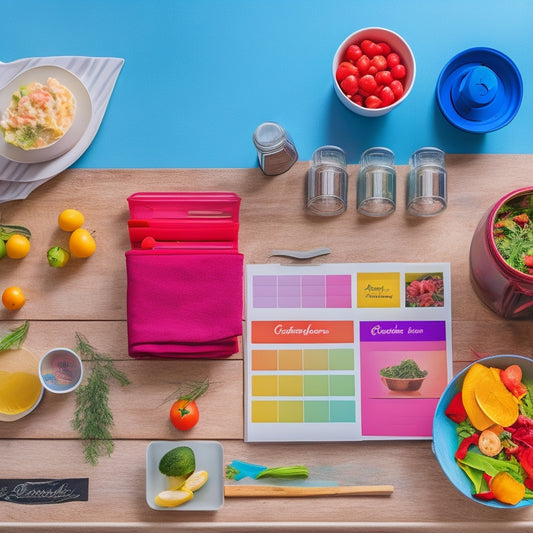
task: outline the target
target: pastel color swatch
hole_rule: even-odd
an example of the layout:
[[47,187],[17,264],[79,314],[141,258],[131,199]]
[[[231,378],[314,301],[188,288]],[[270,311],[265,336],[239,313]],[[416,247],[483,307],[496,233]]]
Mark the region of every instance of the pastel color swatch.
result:
[[316,309],[347,308],[352,307],[352,300],[351,275],[345,275],[330,274],[326,275],[253,275],[253,308],[312,308]]
[[356,409],[354,363],[354,350],[349,348],[313,349],[252,350],[251,402],[252,418],[253,423],[307,423],[330,422],[354,422]]

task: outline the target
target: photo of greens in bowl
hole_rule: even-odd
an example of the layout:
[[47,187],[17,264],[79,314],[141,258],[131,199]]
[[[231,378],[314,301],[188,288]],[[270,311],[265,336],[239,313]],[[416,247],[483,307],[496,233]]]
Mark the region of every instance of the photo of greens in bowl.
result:
[[428,373],[427,370],[421,370],[416,361],[412,359],[405,359],[398,365],[386,367],[380,370],[381,379],[384,385],[392,391],[399,392],[408,392],[417,391],[421,388],[422,384]]

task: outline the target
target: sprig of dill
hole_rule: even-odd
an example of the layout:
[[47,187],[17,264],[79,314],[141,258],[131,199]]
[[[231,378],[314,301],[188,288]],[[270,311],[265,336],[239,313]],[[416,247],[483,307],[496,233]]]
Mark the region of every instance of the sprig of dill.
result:
[[3,337],[0,341],[0,353],[9,349],[16,349],[20,348],[26,337],[29,327],[29,321],[25,321],[22,325],[13,330],[8,334]]
[[113,361],[108,355],[97,351],[82,334],[76,332],[76,338],[77,344],[75,350],[81,357],[85,361],[91,365],[87,380],[76,391],[76,408],[72,422],[72,426],[80,435],[84,444],[84,453],[86,461],[94,466],[98,464],[98,457],[105,455],[110,456],[114,449],[114,444],[110,429],[113,424],[113,416],[109,403],[109,381],[113,379],[119,382],[121,387],[131,383],[126,374],[115,368]]
[[206,378],[201,381],[194,381],[181,383],[171,394],[166,397],[160,405],[173,400],[186,400],[189,402],[194,401],[207,392],[210,383],[208,378]]

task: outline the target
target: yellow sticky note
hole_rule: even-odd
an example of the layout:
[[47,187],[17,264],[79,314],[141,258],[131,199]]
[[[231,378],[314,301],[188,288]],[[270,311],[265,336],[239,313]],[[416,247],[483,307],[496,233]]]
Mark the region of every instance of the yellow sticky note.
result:
[[379,272],[371,273],[357,273],[357,304],[359,308],[393,308],[400,307],[401,296],[400,289],[400,272],[387,273]]

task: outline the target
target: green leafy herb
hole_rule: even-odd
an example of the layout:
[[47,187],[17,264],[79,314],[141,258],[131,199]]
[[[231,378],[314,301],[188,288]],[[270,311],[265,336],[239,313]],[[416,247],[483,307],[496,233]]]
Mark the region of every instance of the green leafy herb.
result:
[[399,379],[413,379],[425,377],[428,373],[427,370],[421,370],[416,362],[412,359],[403,360],[399,365],[390,367],[386,367],[380,370],[380,375],[384,377],[394,378]]
[[525,415],[529,418],[533,419],[533,400],[532,396],[533,386],[533,381],[525,379],[522,380],[527,389],[527,392],[521,399],[519,407],[521,413]]
[[205,380],[199,381],[185,382],[180,384],[178,388],[165,398],[161,405],[169,401],[178,400],[186,400],[189,402],[197,400],[201,396],[206,393],[209,387],[209,382],[208,378],[203,379]]
[[476,428],[472,425],[468,419],[464,420],[464,421],[457,425],[456,432],[459,438],[463,439],[471,436],[475,433],[477,432]]
[[29,321],[25,321],[25,323],[13,330],[8,334],[3,337],[0,341],[0,352],[10,349],[16,349],[20,348],[26,337],[29,327]]
[[72,423],[73,428],[79,433],[84,443],[84,453],[87,462],[93,465],[97,465],[99,456],[106,455],[110,456],[115,448],[110,429],[113,424],[113,415],[109,405],[109,381],[114,378],[122,387],[131,383],[125,373],[115,368],[113,361],[108,355],[98,352],[87,340],[84,336],[76,332],[77,344],[75,350],[91,367],[86,383],[82,384],[76,391],[76,409]]
[[230,465],[227,465],[225,470],[225,474],[228,480],[229,479],[235,479],[237,475],[241,472],[238,469]]

